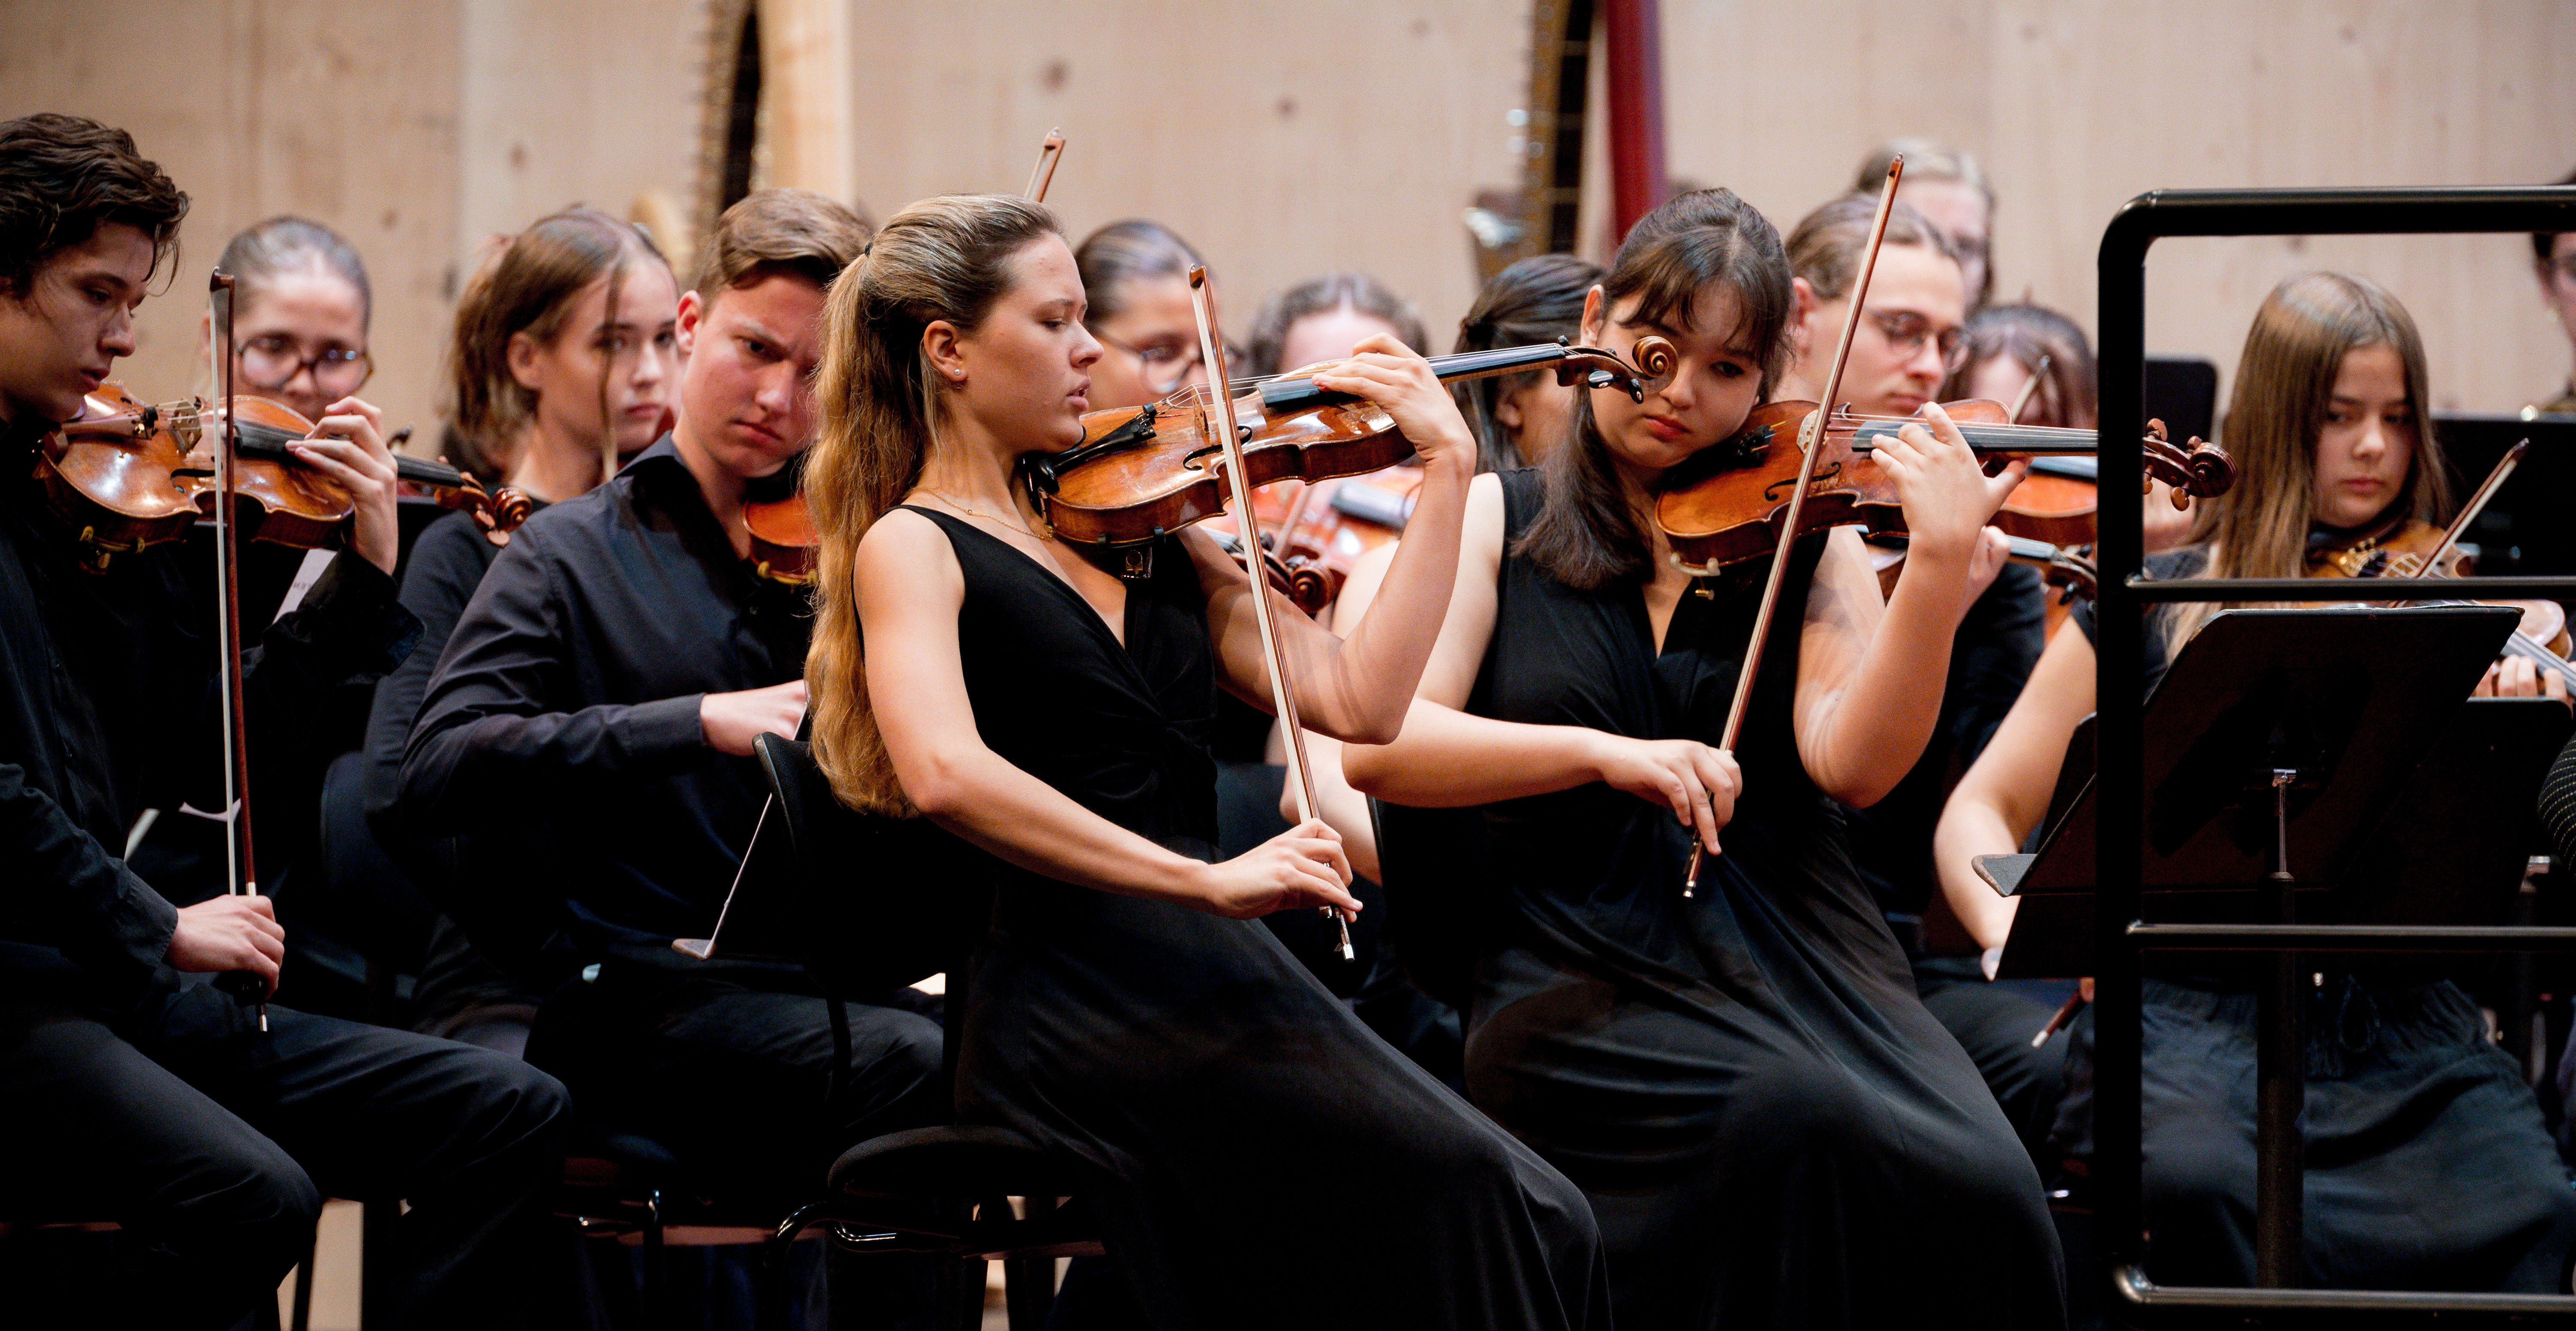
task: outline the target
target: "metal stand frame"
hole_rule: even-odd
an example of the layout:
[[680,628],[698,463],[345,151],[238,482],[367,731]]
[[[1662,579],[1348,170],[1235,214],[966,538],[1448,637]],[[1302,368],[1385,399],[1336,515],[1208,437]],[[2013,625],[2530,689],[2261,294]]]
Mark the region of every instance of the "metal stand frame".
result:
[[[2299,952],[2576,951],[2576,928],[2301,925],[2287,911],[2286,865],[2276,865],[2274,923],[2247,925],[2141,924],[2141,824],[2112,811],[2144,808],[2143,612],[2154,604],[2189,601],[2370,601],[2457,596],[2461,584],[2447,580],[2142,580],[2142,515],[2135,503],[2111,503],[2099,523],[2098,754],[2098,947],[2094,1179],[2113,1318],[2132,1326],[2313,1323],[2347,1326],[2359,1315],[2419,1321],[2429,1316],[2576,1322],[2576,1296],[2306,1290],[2295,1288],[2301,1268],[2299,1107],[2305,1097]],[[2258,1036],[2258,1288],[2159,1288],[2145,1276],[2141,1149],[2141,962],[2147,949],[2271,951],[2279,954]],[[2265,235],[2576,232],[2576,187],[2153,191],[2129,201],[2107,226],[2098,256],[2102,438],[2137,438],[2143,431],[2145,260],[2156,238]],[[2143,450],[2106,444],[2100,456],[2102,494],[2135,494],[2143,481]],[[2481,596],[2576,598],[2576,577],[2478,579]]]

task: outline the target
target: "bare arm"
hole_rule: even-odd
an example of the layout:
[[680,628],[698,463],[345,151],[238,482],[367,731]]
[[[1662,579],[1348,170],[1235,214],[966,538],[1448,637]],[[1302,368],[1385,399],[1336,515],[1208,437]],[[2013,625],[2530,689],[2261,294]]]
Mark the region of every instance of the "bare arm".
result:
[[[1379,743],[1396,735],[1440,630],[1442,611],[1451,596],[1475,447],[1453,400],[1422,358],[1382,335],[1362,343],[1352,361],[1312,377],[1325,388],[1357,394],[1383,407],[1424,458],[1427,474],[1402,541],[1370,611],[1342,638],[1302,617],[1283,598],[1269,593],[1297,706],[1308,729],[1345,740]],[[1186,538],[1208,596],[1208,623],[1229,688],[1276,714],[1245,574],[1203,532],[1190,532]]]
[[2017,900],[1998,895],[1971,867],[1976,856],[2016,853],[2047,810],[2067,746],[2083,717],[2094,709],[2095,653],[2082,632],[2069,629],[2055,634],[2005,720],[1948,800],[1934,836],[1934,861],[1945,898],[1982,950],[2002,946],[2017,908]]
[[1935,406],[1927,408],[1931,429],[1909,424],[1898,438],[1879,441],[1878,462],[1896,480],[1910,532],[1909,556],[1893,594],[1882,605],[1873,573],[1856,531],[1838,530],[1830,537],[1809,589],[1801,631],[1794,728],[1802,764],[1820,789],[1849,806],[1865,807],[1884,797],[1917,763],[1937,722],[1954,634],[1967,609],[2001,569],[2004,539],[1982,527],[2020,478],[2021,466],[1988,479],[1952,423]]
[[944,534],[927,519],[897,510],[879,521],[862,540],[853,575],[867,650],[865,669],[871,699],[901,699],[901,706],[877,707],[875,716],[899,780],[911,800],[938,824],[1015,865],[1085,887],[1167,901],[1241,918],[1295,906],[1358,906],[1344,889],[1348,869],[1329,827],[1303,826],[1226,865],[1209,865],[1171,851],[1098,815],[993,752],[980,738],[964,681],[956,624],[964,593],[963,576]]
[[1344,748],[1343,773],[1356,789],[1395,803],[1424,807],[1460,807],[1558,791],[1600,780],[1674,810],[1676,818],[1694,826],[1714,851],[1739,782],[1731,759],[1694,740],[1646,741],[1577,726],[1517,723],[1464,712],[1494,630],[1506,514],[1499,478],[1478,477],[1469,498],[1462,566],[1434,651],[1401,733],[1392,744]]

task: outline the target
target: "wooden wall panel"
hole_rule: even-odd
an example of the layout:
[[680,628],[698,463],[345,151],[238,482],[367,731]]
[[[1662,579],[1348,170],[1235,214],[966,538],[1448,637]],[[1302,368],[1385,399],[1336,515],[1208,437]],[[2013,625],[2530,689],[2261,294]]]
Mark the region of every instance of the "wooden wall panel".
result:
[[442,0],[357,4],[325,0],[254,0],[182,5],[131,0],[74,4],[0,0],[0,117],[54,109],[123,125],[193,198],[175,274],[165,292],[147,301],[138,319],[138,354],[118,372],[149,398],[197,392],[208,378],[199,335],[207,274],[231,233],[282,211],[308,215],[347,234],[369,264],[376,302],[371,336],[381,370],[368,390],[395,423],[418,423],[422,436],[435,436],[429,370],[445,328],[445,278],[454,241],[458,189],[458,6]]
[[623,217],[640,191],[659,188],[685,209],[696,177],[705,14],[701,0],[582,0],[574,4],[540,0],[462,0],[460,195],[453,259],[464,265],[493,234],[515,232],[539,217],[570,204],[587,203]]
[[[1785,226],[1844,186],[1869,146],[1899,132],[1945,137],[1984,155],[1999,187],[1998,288],[2092,316],[2094,247],[2122,200],[2151,187],[2521,181],[2555,178],[2576,163],[2576,7],[2553,0],[2087,0],[1950,0],[1913,4],[1670,0],[1663,6],[1671,168],[1679,177],[1734,186]],[[1042,133],[1060,125],[1072,141],[1053,199],[1076,234],[1123,215],[1157,216],[1196,241],[1216,265],[1230,325],[1282,285],[1336,266],[1373,271],[1416,299],[1441,345],[1473,293],[1461,212],[1478,190],[1518,182],[1509,112],[1525,95],[1527,15],[1507,0],[1323,0],[1308,7],[1213,9],[1161,0],[988,0],[969,9],[848,0],[855,113],[849,177],[877,216],[940,189],[1017,189]],[[620,211],[648,187],[688,199],[696,168],[706,0],[238,0],[179,6],[132,1],[0,0],[0,114],[66,108],[126,123],[198,198],[178,286],[146,310],[138,383],[193,382],[196,288],[225,234],[273,211],[305,211],[350,232],[377,273],[378,395],[397,419],[429,425],[452,285],[482,238],[578,199]],[[2396,289],[2422,321],[2445,405],[2514,407],[2559,379],[2569,353],[2541,312],[2515,239],[2315,239],[2169,242],[2154,259],[2150,345],[2232,363],[2250,309],[2281,275],[2326,264],[2360,267]]]
[[[1847,183],[1871,145],[1891,135],[1925,134],[1974,150],[1985,160],[2001,198],[1997,224],[1997,297],[2029,295],[2092,324],[2096,249],[2103,225],[2124,200],[2150,188],[2528,182],[2558,178],[2576,163],[2576,8],[2546,0],[2282,0],[2257,6],[2202,0],[1966,0],[1911,6],[1823,3],[1791,8],[1733,0],[1665,9],[1671,162],[1676,174],[1735,187],[1786,227]],[[2539,308],[2523,241],[2515,238],[2250,238],[2166,243],[2156,251],[2150,277],[2149,347],[2232,365],[2254,306],[2280,277],[2320,267],[2355,267],[2394,289],[2424,326],[2441,406],[2517,407],[2565,375],[2569,349]]]
[[1149,216],[1171,225],[1209,257],[1229,326],[1240,327],[1262,295],[1334,267],[1371,271],[1419,301],[1441,351],[1473,294],[1473,267],[1461,215],[1478,187],[1518,184],[1506,113],[1524,93],[1527,21],[1519,6],[1465,0],[1328,0],[1287,8],[1221,10],[1160,0],[1132,3],[994,4],[962,23],[958,11],[883,0],[853,0],[858,49],[856,179],[864,200],[880,219],[909,201],[941,191],[1018,190],[1046,130],[1061,126],[1070,141],[1049,198],[1075,238],[1118,217]]

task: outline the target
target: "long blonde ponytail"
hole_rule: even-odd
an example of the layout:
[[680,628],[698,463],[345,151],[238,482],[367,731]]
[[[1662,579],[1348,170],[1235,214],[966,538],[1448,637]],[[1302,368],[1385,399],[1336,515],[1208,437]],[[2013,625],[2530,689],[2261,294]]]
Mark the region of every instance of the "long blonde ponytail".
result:
[[938,320],[971,334],[1010,284],[1009,258],[1026,243],[1061,231],[1048,209],[1013,195],[951,195],[916,202],[890,219],[863,254],[831,286],[825,313],[825,342],[815,381],[821,428],[804,466],[803,489],[821,538],[814,597],[816,620],[806,662],[816,759],[843,803],[864,812],[903,816],[918,813],[900,787],[876,724],[867,691],[853,573],[858,546],[874,523],[918,483],[936,420],[935,381],[924,360],[921,336]]

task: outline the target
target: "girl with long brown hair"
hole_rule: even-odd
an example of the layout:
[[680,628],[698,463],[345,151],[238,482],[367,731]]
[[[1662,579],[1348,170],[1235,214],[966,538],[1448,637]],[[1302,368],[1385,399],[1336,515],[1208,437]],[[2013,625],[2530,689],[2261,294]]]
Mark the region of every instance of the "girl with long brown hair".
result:
[[[1205,742],[1219,687],[1266,707],[1271,701],[1243,574],[1203,532],[1161,537],[1144,572],[1122,582],[1051,536],[1012,479],[1020,455],[1077,446],[1100,344],[1084,326],[1085,290],[1051,213],[1017,197],[949,195],[898,213],[831,290],[817,394],[824,420],[804,481],[823,538],[809,670],[817,757],[845,803],[885,815],[922,814],[992,856],[998,898],[972,964],[955,1093],[962,1116],[1016,1127],[1087,1172],[1113,1257],[1154,1326],[1555,1328],[1607,1325],[1597,1236],[1581,1197],[1560,1175],[1362,1027],[1253,917],[1284,908],[1351,907],[1346,859],[1324,823],[1302,825],[1233,860],[1212,864],[1215,773]],[[1277,604],[1297,702],[1316,729],[1363,741],[1390,738],[1430,647],[1451,582],[1474,447],[1452,402],[1420,356],[1376,338],[1318,380],[1379,404],[1426,458],[1430,476],[1376,613],[1338,639]]]
[[[2475,1001],[2449,981],[2358,965],[2321,971],[2308,1024],[2306,1264],[2309,1283],[2350,1288],[2493,1289],[2563,1293],[2576,1236],[2576,1201],[2515,1060],[2492,1045]],[[2317,559],[2356,552],[2448,509],[2443,460],[2427,421],[2425,356],[2412,319],[2393,295],[2364,277],[2318,272],[2281,282],[2257,310],[2237,367],[2223,438],[2239,469],[2231,491],[2197,506],[2191,544],[2147,559],[2150,576],[2298,577]],[[2155,967],[2145,979],[2143,1116],[2149,1273],[2161,1283],[2248,1286],[2254,1280],[2254,978],[2199,963],[2187,971]],[[2017,851],[2047,810],[2070,739],[2097,701],[2094,609],[2079,602],[2071,631],[2053,637],[2022,695],[1947,803],[1934,844],[1944,895],[1982,948],[2001,947],[2018,906],[1976,878],[1975,857]],[[2149,688],[2166,663],[2222,606],[2194,605],[2160,611],[2147,619]],[[2056,1111],[2051,1147],[2075,1160],[2091,1154],[2090,1100],[2071,1098]],[[2066,1065],[2067,1086],[2090,1085],[2090,1013],[2078,1018]],[[2478,692],[2537,693],[2528,661],[2491,673]]]
[[[1898,479],[1915,546],[1901,581],[1884,603],[1857,536],[1846,530],[1796,541],[1738,751],[1717,750],[1768,569],[1763,563],[1695,577],[1675,565],[1651,511],[1666,472],[1735,433],[1787,367],[1797,300],[1779,233],[1730,191],[1677,196],[1639,221],[1583,309],[1581,342],[1625,355],[1648,333],[1674,341],[1679,372],[1640,403],[1614,390],[1581,393],[1568,434],[1540,466],[1476,479],[1454,599],[1400,737],[1344,751],[1351,783],[1391,804],[1483,807],[1491,882],[1475,885],[1484,913],[1454,926],[1477,936],[1465,1071],[1471,1098],[1583,1187],[1602,1224],[1621,1327],[1977,1325],[2002,1328],[2062,1325],[2056,1244],[2035,1172],[1967,1058],[1917,1001],[1900,951],[1846,851],[1842,807],[1877,801],[1910,769],[1929,739],[1960,614],[1996,572],[2002,540],[1982,527],[2016,477],[1988,478],[1938,407],[1877,455]],[[1682,891],[1693,843],[1708,854],[1694,896]]]
[[614,474],[621,458],[650,445],[666,428],[678,362],[675,343],[678,294],[669,264],[642,230],[594,208],[577,205],[547,216],[497,246],[474,275],[459,302],[449,356],[453,437],[462,455],[453,460],[478,474],[505,480],[538,501],[555,502],[576,496]]
[[[550,215],[494,245],[458,302],[448,357],[452,396],[451,442],[464,444],[450,461],[486,477],[504,477],[541,505],[572,499],[608,479],[620,456],[643,449],[661,432],[680,368],[673,340],[677,301],[670,267],[642,230],[594,209],[575,206]],[[405,570],[401,600],[423,624],[422,639],[402,665],[377,684],[370,711],[363,788],[367,814],[382,823],[396,806],[399,770],[410,732],[448,639],[499,552],[466,513],[442,516],[422,532]],[[424,1032],[521,1055],[540,997],[476,951],[453,921],[441,915],[433,927],[414,1000],[415,1026]],[[379,834],[395,866],[427,885],[445,858],[411,841]]]

